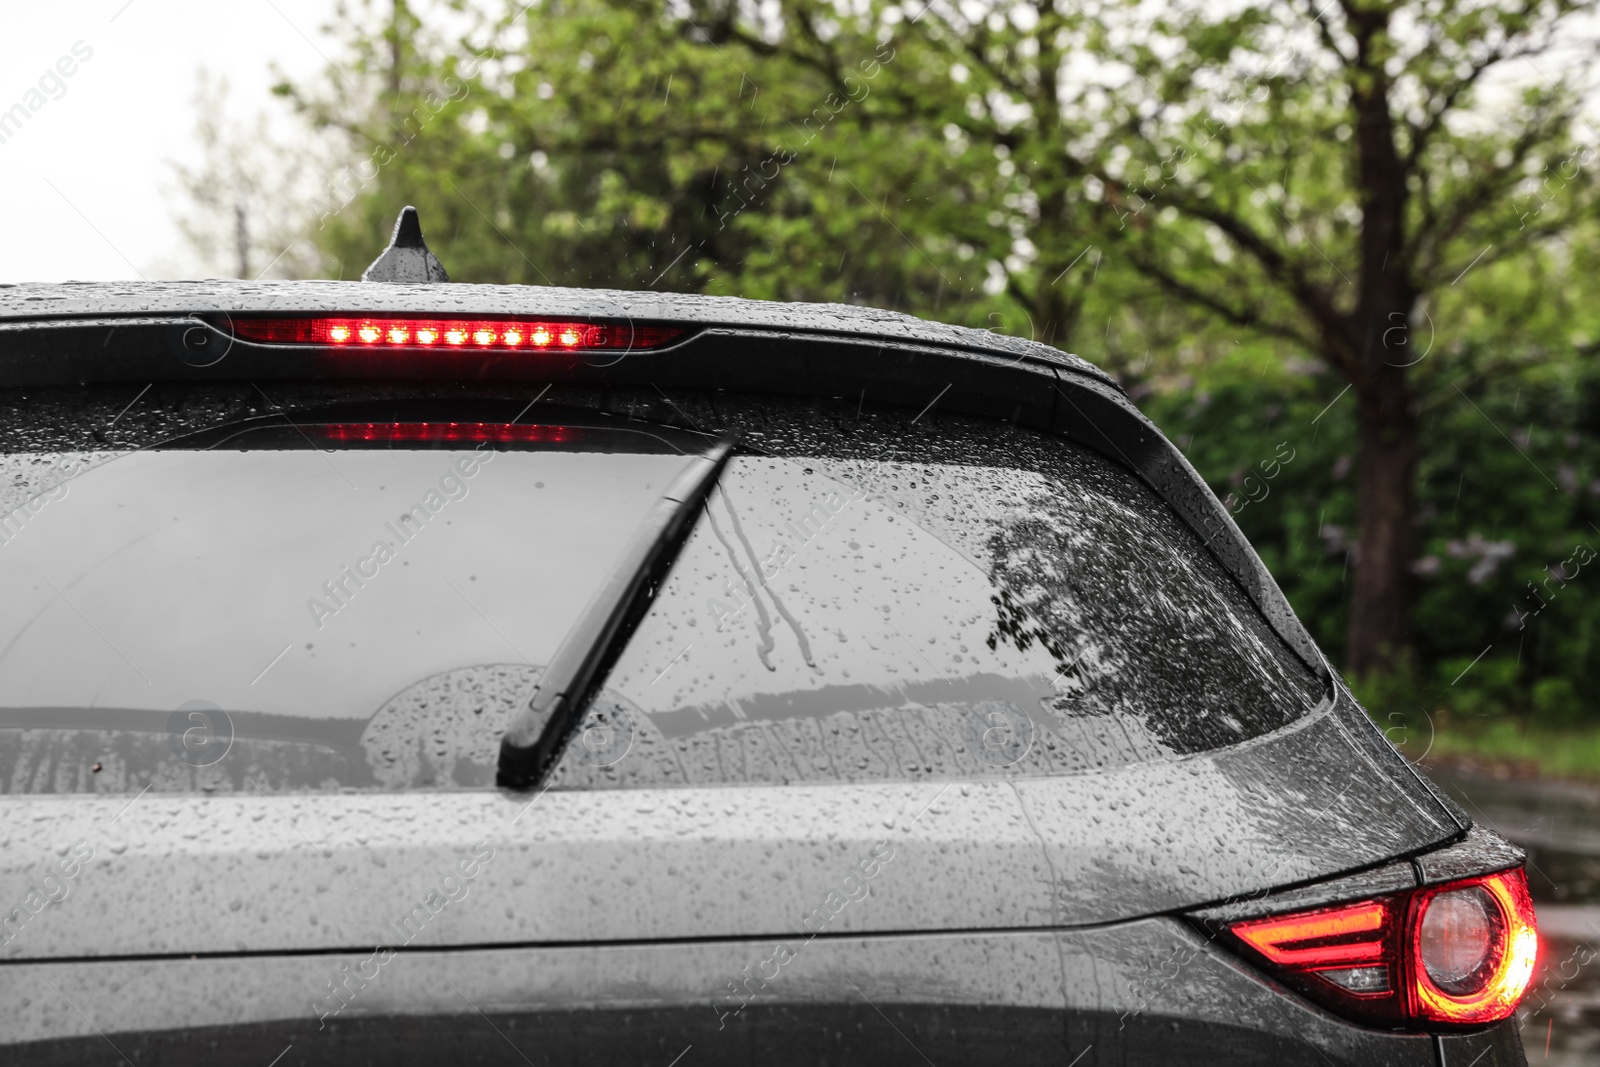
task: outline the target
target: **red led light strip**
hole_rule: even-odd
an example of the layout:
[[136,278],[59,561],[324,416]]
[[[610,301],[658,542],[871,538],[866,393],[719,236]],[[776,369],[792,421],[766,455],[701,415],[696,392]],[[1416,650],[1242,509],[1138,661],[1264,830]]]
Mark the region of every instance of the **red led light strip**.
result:
[[324,438],[337,441],[396,442],[506,442],[560,443],[575,439],[579,431],[567,426],[543,424],[518,424],[471,422],[368,422],[326,424],[317,429]]
[[294,317],[290,318],[237,318],[233,323],[234,332],[243,339],[260,343],[379,349],[418,348],[539,351],[620,350],[659,348],[676,340],[685,332],[679,328],[543,320],[427,319],[368,317]]

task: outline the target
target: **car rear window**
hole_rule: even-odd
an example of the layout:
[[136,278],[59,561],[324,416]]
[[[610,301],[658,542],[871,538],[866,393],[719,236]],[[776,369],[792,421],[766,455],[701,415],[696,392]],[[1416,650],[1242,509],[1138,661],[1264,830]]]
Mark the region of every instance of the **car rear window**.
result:
[[670,404],[678,429],[549,405],[517,440],[472,441],[472,419],[439,408],[243,422],[224,403],[188,423],[202,434],[136,450],[15,447],[2,458],[0,565],[12,593],[0,606],[0,787],[11,793],[491,788],[500,735],[537,686],[540,670],[617,560],[648,508],[715,428],[742,442],[668,579],[553,772],[552,788],[585,789],[698,784],[827,782],[1064,773],[1182,756],[1238,743],[1289,724],[1316,706],[1323,690],[1191,532],[1155,495],[1115,462],[1043,434],[975,420],[845,405],[683,397]]
[[1136,477],[1103,456],[1033,431],[955,417],[915,424],[908,413],[857,420],[775,405],[740,421],[744,439],[770,454],[735,459],[655,604],[611,674],[607,687],[556,772],[553,787],[648,786],[682,783],[856,781],[1076,772],[1216,750],[1282,728],[1316,707],[1324,690],[1186,525]]

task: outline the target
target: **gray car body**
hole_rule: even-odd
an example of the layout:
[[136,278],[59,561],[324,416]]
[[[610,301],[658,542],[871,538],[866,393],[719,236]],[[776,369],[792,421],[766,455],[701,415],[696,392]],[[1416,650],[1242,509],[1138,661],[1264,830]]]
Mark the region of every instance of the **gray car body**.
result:
[[[243,343],[229,328],[240,316],[336,313],[574,318],[684,327],[686,336],[667,348],[497,371],[495,387],[561,380],[605,386],[621,408],[652,389],[833,396],[961,412],[1032,426],[1093,448],[1135,472],[1191,526],[1327,688],[1322,706],[1289,727],[1234,747],[1173,761],[1022,781],[576,792],[272,797],[4,797],[0,888],[19,898],[56,857],[90,848],[64,898],[41,909],[0,950],[0,992],[16,1009],[0,1025],[0,1042],[38,1062],[69,1062],[108,1041],[146,1043],[174,1063],[200,1048],[266,1051],[275,1040],[332,1057],[359,1054],[363,1019],[481,1031],[486,1057],[524,1051],[503,1030],[574,1052],[561,1062],[693,1049],[711,1062],[965,1059],[1063,1063],[1300,1062],[1491,1065],[1523,1062],[1513,1023],[1454,1037],[1388,1033],[1350,1024],[1298,998],[1204,937],[1198,914],[1258,914],[1427,882],[1430,870],[1495,869],[1519,858],[1438,793],[1378,732],[1325,661],[1225,509],[1185,459],[1104,374],[1082,359],[1028,340],[843,305],[776,304],[727,298],[507,286],[199,282],[0,286],[0,390],[10,395],[3,432],[24,437],[16,396],[41,384],[358,378],[372,367],[330,365],[318,351]],[[614,1030],[625,1020],[657,1044],[617,1045]],[[961,1042],[988,1026],[1011,1036],[971,1048]],[[426,376],[428,368],[399,361],[385,374]]]

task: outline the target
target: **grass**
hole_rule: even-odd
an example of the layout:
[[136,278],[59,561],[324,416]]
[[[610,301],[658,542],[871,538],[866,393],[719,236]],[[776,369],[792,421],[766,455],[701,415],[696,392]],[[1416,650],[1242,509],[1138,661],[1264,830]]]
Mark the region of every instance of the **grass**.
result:
[[1557,730],[1513,719],[1502,719],[1485,722],[1447,720],[1437,715],[1433,723],[1388,723],[1387,735],[1409,759],[1431,762],[1470,762],[1518,777],[1600,781],[1600,728]]
[[[1498,776],[1600,782],[1600,723],[1559,701],[1530,699],[1513,685],[1509,676],[1496,680],[1488,675],[1492,664],[1480,665],[1478,687],[1429,685],[1407,672],[1373,678],[1351,685],[1358,699],[1389,740],[1414,762],[1468,764]],[[1500,664],[1505,675],[1515,664]]]

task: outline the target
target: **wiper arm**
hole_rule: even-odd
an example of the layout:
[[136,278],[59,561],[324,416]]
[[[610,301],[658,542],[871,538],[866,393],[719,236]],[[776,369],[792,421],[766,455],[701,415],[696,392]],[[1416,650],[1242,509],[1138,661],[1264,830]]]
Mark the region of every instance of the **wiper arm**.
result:
[[525,791],[538,785],[581,719],[654,598],[693,527],[696,514],[716,484],[733,451],[732,443],[724,441],[692,460],[653,507],[627,547],[622,558],[554,654],[529,705],[514,719],[502,741],[497,770],[497,786]]

